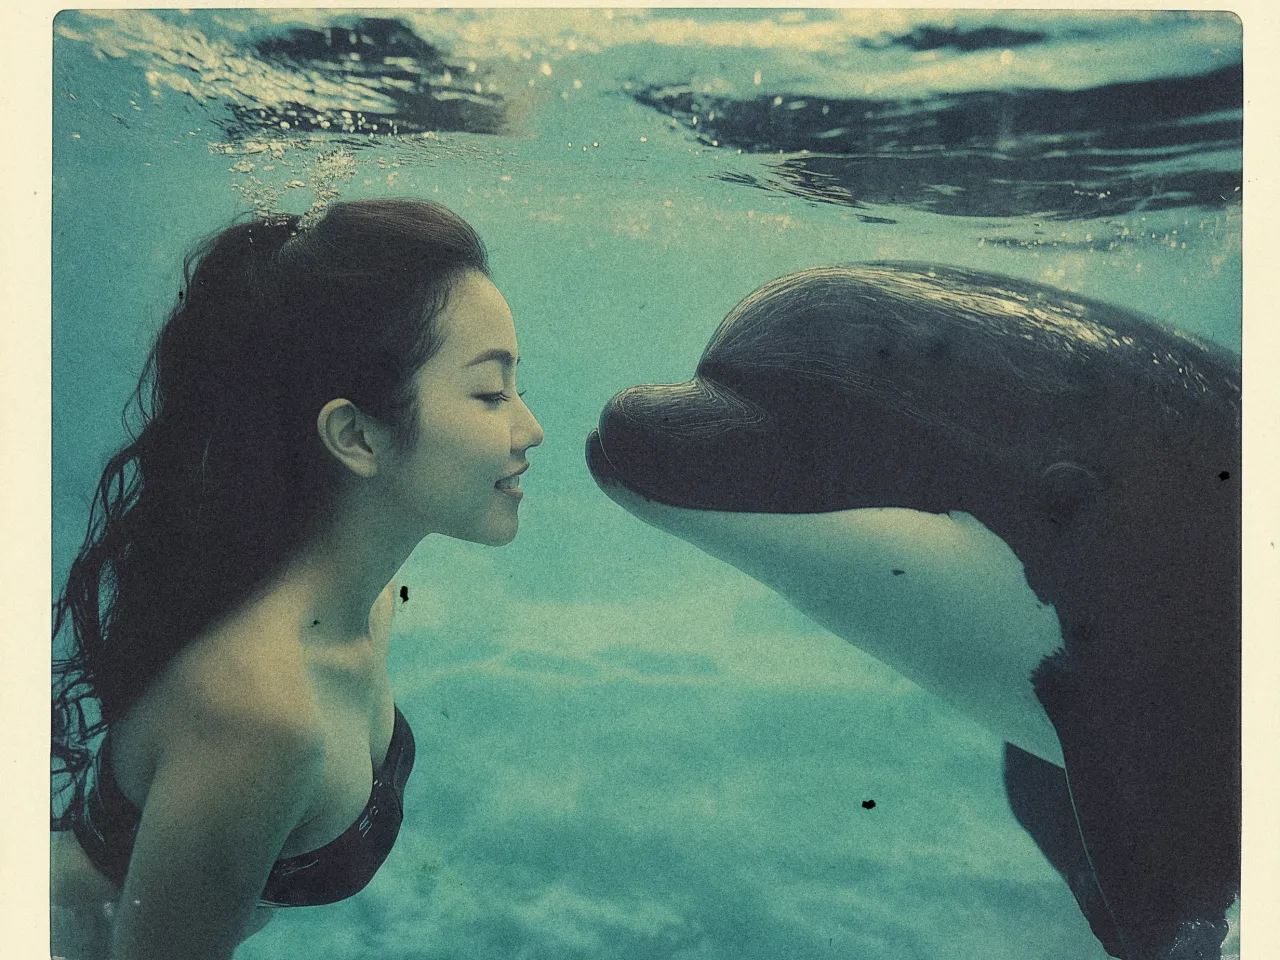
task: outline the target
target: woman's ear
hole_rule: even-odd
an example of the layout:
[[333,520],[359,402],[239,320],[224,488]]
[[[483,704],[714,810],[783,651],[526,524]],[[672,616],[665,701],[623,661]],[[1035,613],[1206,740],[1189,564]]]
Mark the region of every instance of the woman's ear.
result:
[[321,441],[333,457],[359,478],[369,478],[376,475],[390,445],[388,429],[360,411],[353,403],[345,399],[334,399],[325,404],[317,416],[316,427]]

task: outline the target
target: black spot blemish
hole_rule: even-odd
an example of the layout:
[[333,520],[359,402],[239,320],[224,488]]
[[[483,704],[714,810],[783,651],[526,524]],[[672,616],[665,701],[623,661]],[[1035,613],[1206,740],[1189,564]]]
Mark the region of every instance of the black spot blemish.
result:
[[862,802],[862,807],[865,809],[873,809],[876,805],[874,800],[866,800]]
[[184,298],[184,292],[180,290],[178,293],[178,298],[181,302]]
[[312,621],[312,626],[317,626],[322,622],[318,619],[316,619]]
[[409,599],[409,594],[407,586],[402,585],[399,592],[399,596],[402,603],[407,603]]
[[897,576],[904,575],[905,571],[901,569],[892,569],[891,572],[892,575]]
[[1231,475],[1229,471],[1224,471],[1217,475],[1221,481],[1225,481],[1229,479]]

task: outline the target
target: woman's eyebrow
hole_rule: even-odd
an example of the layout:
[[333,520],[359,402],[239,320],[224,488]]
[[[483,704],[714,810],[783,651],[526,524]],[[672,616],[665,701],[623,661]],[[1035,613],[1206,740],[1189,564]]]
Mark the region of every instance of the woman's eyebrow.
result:
[[519,363],[519,359],[515,357],[507,350],[500,348],[494,348],[483,353],[465,365],[466,368],[490,361],[497,361],[508,367],[514,367]]

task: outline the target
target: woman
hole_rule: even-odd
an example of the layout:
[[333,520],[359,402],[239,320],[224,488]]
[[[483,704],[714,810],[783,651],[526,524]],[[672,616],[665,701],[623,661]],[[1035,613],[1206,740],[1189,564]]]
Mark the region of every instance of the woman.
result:
[[[137,395],[142,429],[103,471],[86,540],[55,610],[55,635],[70,622],[73,653],[55,664],[54,771],[70,800],[53,820],[54,955],[199,960],[226,958],[280,906],[327,903],[352,895],[366,884],[388,853],[400,825],[400,802],[413,757],[412,734],[393,702],[386,671],[390,623],[399,588],[392,578],[418,542],[432,532],[497,546],[514,538],[527,450],[542,441],[542,429],[516,392],[517,342],[510,309],[488,278],[485,250],[468,224],[438,205],[409,199],[338,203],[309,228],[291,215],[234,226],[207,243],[188,264],[186,288],[152,349]],[[85,702],[100,706],[101,719],[89,721]]]

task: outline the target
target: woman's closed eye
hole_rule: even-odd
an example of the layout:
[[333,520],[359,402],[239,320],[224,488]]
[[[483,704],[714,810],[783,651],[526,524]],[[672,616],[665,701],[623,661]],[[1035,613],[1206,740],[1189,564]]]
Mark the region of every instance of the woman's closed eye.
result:
[[[508,402],[515,398],[505,391],[500,391],[492,393],[478,394],[475,396],[486,403],[497,404],[504,402]],[[526,391],[519,391],[515,395],[522,398],[525,395]]]

